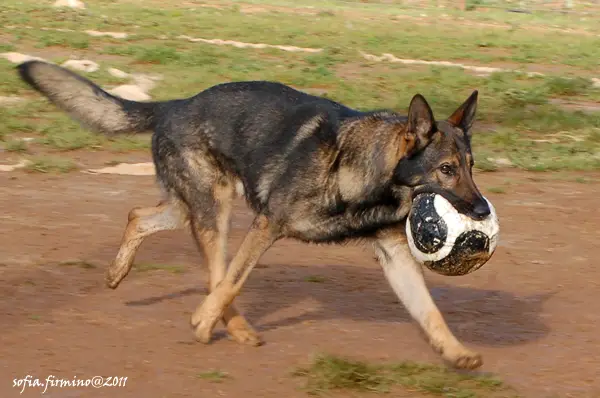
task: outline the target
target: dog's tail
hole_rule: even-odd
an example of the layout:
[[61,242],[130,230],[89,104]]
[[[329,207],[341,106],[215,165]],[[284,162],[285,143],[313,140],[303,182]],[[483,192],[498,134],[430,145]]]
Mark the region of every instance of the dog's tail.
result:
[[144,132],[153,129],[158,117],[157,113],[161,103],[155,102],[137,102],[124,99],[110,94],[89,80],[60,66],[41,61],[28,61],[17,66],[18,72],[23,80],[46,97],[56,106],[67,113],[85,127],[95,132],[110,135]]

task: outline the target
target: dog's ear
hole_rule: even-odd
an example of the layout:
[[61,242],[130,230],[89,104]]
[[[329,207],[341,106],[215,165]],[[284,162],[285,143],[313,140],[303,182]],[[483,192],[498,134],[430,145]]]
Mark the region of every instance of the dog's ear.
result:
[[432,110],[423,96],[417,93],[412,99],[409,108],[408,115],[408,119],[405,136],[405,154],[409,156],[424,148],[430,141],[432,136],[435,131],[435,122]]
[[448,122],[457,127],[461,129],[470,136],[471,133],[471,128],[473,124],[475,117],[477,108],[478,92],[476,89],[463,104],[448,118]]

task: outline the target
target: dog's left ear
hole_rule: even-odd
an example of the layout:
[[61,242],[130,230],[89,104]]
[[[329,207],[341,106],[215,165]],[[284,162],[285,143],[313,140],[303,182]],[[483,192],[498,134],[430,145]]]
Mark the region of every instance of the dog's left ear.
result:
[[466,133],[470,136],[470,131],[474,121],[477,108],[478,92],[476,89],[465,102],[446,120],[456,127],[460,128]]
[[435,122],[432,110],[423,96],[417,93],[412,99],[409,106],[408,117],[408,121],[404,138],[405,142],[404,146],[405,150],[405,155],[409,157],[418,152],[428,145],[435,130]]

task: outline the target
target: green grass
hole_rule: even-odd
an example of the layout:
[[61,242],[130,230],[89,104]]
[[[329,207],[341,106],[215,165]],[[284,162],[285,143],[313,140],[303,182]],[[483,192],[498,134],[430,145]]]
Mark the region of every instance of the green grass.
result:
[[27,144],[25,141],[16,139],[18,140],[15,140],[9,141],[4,144],[4,149],[9,152],[13,152],[22,153],[27,152]]
[[312,283],[325,283],[327,280],[327,278],[323,276],[317,275],[310,275],[305,278],[305,281]]
[[[533,171],[584,170],[595,170],[600,169],[600,145],[598,141],[598,129],[576,131],[563,135],[559,133],[551,135],[544,135],[533,133],[523,132],[507,129],[502,129],[495,132],[477,134],[474,138],[474,142],[476,161],[476,165],[480,164],[480,159],[494,151],[493,157],[500,158],[506,158],[518,168]],[[477,152],[477,148],[483,148],[482,154]]]
[[58,264],[61,266],[65,266],[76,267],[84,269],[94,269],[98,267],[96,265],[84,260],[71,260],[69,261],[65,261]]
[[219,9],[200,7],[184,10],[175,6],[158,9],[151,6],[142,8],[126,2],[97,4],[92,11],[80,10],[58,10],[29,1],[19,5],[15,0],[8,0],[6,6],[7,12],[0,16],[0,23],[14,25],[42,25],[59,28],[112,30],[132,32],[131,26],[136,25],[135,33],[140,37],[151,37],[168,33],[172,38],[182,34],[204,38],[210,31],[210,36],[228,39],[241,39],[252,42],[268,41],[274,44],[293,44],[311,47],[322,47],[332,43],[341,48],[358,48],[378,54],[386,52],[401,54],[405,57],[423,57],[423,48],[427,48],[427,57],[433,59],[453,59],[458,54],[467,59],[483,62],[497,62],[514,61],[528,63],[549,63],[557,62],[594,71],[599,53],[598,38],[591,36],[578,36],[578,45],[573,45],[573,37],[556,32],[486,29],[458,29],[451,24],[441,24],[435,28],[414,23],[407,30],[405,24],[400,35],[392,15],[375,18],[354,18],[350,27],[345,16],[323,7],[328,11],[317,16],[277,12],[244,14],[234,7]]
[[585,95],[589,91],[592,86],[592,83],[590,79],[579,77],[574,78],[554,77],[549,77],[546,82],[546,87],[549,94],[552,94],[566,96]]
[[317,395],[336,390],[386,393],[396,386],[403,387],[410,391],[416,391],[433,396],[452,398],[499,398],[518,397],[516,392],[499,380],[491,376],[455,372],[444,367],[408,362],[393,364],[377,365],[359,361],[350,360],[330,355],[319,355],[309,366],[296,370],[293,375],[306,378],[305,390],[310,394]]
[[490,187],[486,189],[489,192],[498,194],[502,194],[506,193],[506,189],[503,187]]
[[60,47],[76,49],[87,49],[90,44],[89,36],[81,33],[73,32],[54,32],[44,32],[37,36],[37,40],[36,47],[40,48],[51,47]]
[[[44,137],[39,141],[43,144],[52,148],[63,151],[66,151],[85,148],[96,149],[101,147],[102,138],[97,135],[86,131],[82,131],[78,126],[69,121],[66,123],[57,123],[49,126],[48,129],[44,129],[43,133]],[[65,128],[61,129],[62,125]]]
[[59,174],[66,173],[77,170],[78,166],[70,159],[56,156],[45,155],[41,156],[36,156],[29,159],[29,163],[24,168],[27,172],[38,173],[48,173]]
[[148,272],[160,270],[168,271],[168,272],[176,274],[181,274],[185,272],[186,268],[182,266],[165,264],[149,263],[136,263],[133,268],[140,272]]
[[[442,11],[428,10],[428,21],[445,21],[434,26],[401,17],[420,17],[420,13],[395,2],[385,7],[357,2],[345,3],[329,0],[319,3],[309,0],[302,4],[319,6],[314,15],[295,15],[291,12],[242,13],[243,4],[223,2],[224,8],[183,7],[177,2],[150,3],[142,8],[129,2],[102,1],[85,10],[56,9],[32,0],[3,2],[0,23],[18,26],[7,31],[8,43],[0,48],[6,51],[18,51],[22,48],[44,48],[52,61],[61,61],[74,54],[100,62],[101,70],[85,75],[105,88],[128,82],[109,76],[105,67],[113,66],[128,72],[160,74],[164,77],[150,93],[157,100],[191,96],[212,85],[228,81],[262,79],[280,81],[308,91],[314,91],[358,109],[389,108],[405,114],[412,96],[419,91],[428,99],[438,119],[446,118],[475,89],[481,91],[473,143],[477,169],[492,172],[500,167],[488,158],[508,158],[517,168],[540,171],[600,169],[600,113],[585,113],[561,107],[554,99],[600,101],[600,89],[593,87],[590,77],[596,73],[600,50],[599,25],[589,21],[574,21],[564,16],[510,15],[510,22],[507,13],[473,11],[465,13],[449,8]],[[87,149],[121,152],[149,149],[150,139],[146,136],[108,138],[87,132],[19,81],[12,64],[0,59],[0,95],[24,96],[34,100],[6,108],[0,107],[0,140],[14,140],[23,135],[32,136],[50,152],[60,152]],[[508,64],[520,69],[540,63],[550,76],[533,77],[520,73],[496,73],[488,77],[475,76],[460,69],[371,62],[361,56],[360,51],[379,55],[387,52],[403,57],[491,65],[495,63]],[[217,38],[323,48],[322,53],[288,53],[273,49],[246,49],[189,42],[175,38],[182,34],[194,37]],[[25,25],[81,30],[90,29],[134,33],[125,40],[91,37],[83,33],[54,32],[20,27]],[[459,15],[472,22],[510,23],[511,28],[478,29],[451,21]],[[555,28],[567,26],[585,30],[595,35],[568,35]],[[266,0],[258,3],[290,7],[299,6],[286,0]],[[520,29],[521,25],[544,27],[549,30]],[[566,132],[579,140],[554,136]],[[357,17],[358,10],[369,18]],[[157,40],[160,35],[169,36],[164,40]]]
[[486,172],[493,172],[498,170],[499,168],[497,164],[485,157],[483,156],[478,156],[477,160],[475,163],[474,168],[481,171]]
[[221,383],[226,380],[230,378],[229,374],[221,371],[219,370],[211,370],[209,371],[203,372],[198,374],[197,377],[200,379],[208,381],[214,383]]
[[[19,80],[15,69],[15,65],[9,62],[3,58],[0,58],[0,81],[2,81],[2,84],[0,88],[0,95],[8,96],[24,92],[27,88],[27,86]],[[6,108],[0,106],[0,112],[6,112]],[[10,51],[16,50],[13,47]]]

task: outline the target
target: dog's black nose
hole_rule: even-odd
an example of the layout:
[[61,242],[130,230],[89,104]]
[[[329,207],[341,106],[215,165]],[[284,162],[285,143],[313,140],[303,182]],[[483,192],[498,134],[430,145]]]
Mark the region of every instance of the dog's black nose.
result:
[[488,204],[485,200],[481,200],[476,203],[473,209],[473,213],[477,218],[482,219],[488,216],[491,212],[490,208]]

